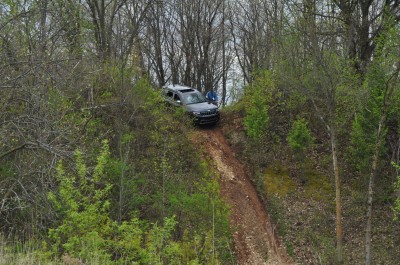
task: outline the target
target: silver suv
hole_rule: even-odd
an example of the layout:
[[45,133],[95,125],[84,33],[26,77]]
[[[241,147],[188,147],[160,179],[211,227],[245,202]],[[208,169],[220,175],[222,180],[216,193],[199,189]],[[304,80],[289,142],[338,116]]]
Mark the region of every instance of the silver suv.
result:
[[185,86],[179,85],[169,85],[163,87],[163,94],[166,101],[168,103],[175,106],[180,106],[184,107],[187,112],[192,116],[194,124],[198,125],[205,124],[216,124],[219,120],[219,110],[217,106],[207,101],[205,97],[197,90],[193,88]]

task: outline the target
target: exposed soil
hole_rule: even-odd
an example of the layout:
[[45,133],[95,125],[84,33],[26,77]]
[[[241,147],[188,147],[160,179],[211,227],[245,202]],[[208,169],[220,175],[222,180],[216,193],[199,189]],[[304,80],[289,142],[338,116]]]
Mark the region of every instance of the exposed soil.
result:
[[213,162],[216,169],[220,173],[221,177],[219,182],[221,195],[230,207],[230,226],[234,232],[233,236],[234,242],[234,251],[237,258],[238,264],[293,264],[280,240],[275,232],[275,228],[265,210],[264,206],[257,193],[246,171],[244,164],[236,158],[234,152],[225,139],[219,127],[213,128],[204,128],[200,130],[202,144]]

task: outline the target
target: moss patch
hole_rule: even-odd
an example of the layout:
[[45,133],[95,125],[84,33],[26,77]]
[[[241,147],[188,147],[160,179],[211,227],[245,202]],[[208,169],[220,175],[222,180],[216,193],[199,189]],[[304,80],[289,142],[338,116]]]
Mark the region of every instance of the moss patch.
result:
[[288,168],[281,165],[277,165],[267,169],[265,173],[265,186],[267,195],[275,195],[279,197],[285,197],[288,193],[292,193],[296,190],[296,186],[294,181],[289,177],[289,173]]
[[333,183],[325,176],[317,172],[309,170],[308,169],[305,173],[305,178],[306,180],[304,188],[306,197],[318,201],[327,202],[331,201],[331,200],[334,195],[334,190]]

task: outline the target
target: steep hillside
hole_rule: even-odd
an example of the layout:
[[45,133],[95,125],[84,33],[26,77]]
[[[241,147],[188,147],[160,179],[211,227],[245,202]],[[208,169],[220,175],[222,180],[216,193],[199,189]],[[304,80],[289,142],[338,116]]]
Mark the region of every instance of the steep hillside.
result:
[[[335,243],[335,197],[329,149],[323,148],[324,144],[322,140],[300,162],[292,155],[290,150],[284,141],[277,143],[276,138],[266,137],[260,145],[254,145],[246,135],[241,112],[227,111],[224,116],[221,126],[217,131],[205,131],[211,140],[208,146],[218,146],[222,151],[225,147],[219,143],[219,135],[223,134],[230,146],[228,151],[238,165],[246,165],[247,173],[257,190],[258,195],[262,198],[263,206],[269,215],[282,244],[286,246],[286,251],[296,264],[336,264]],[[367,189],[366,180],[353,174],[348,166],[343,169],[342,194],[344,238],[344,264],[364,264],[366,215],[366,197]],[[399,224],[393,220],[393,215],[391,207],[390,188],[386,183],[391,181],[385,178],[379,183],[373,210],[373,253],[376,264],[397,264],[400,259],[400,253],[397,247],[400,243],[400,231]],[[219,161],[221,153],[215,155],[215,162],[228,177],[234,174],[228,172],[241,172],[242,166],[232,168],[227,170],[223,168],[225,160]],[[285,124],[276,122],[277,117],[272,117],[274,123],[274,131],[284,130]],[[239,186],[237,179],[228,181],[234,187]],[[237,190],[232,194],[242,194]],[[270,134],[275,133],[270,129]]]

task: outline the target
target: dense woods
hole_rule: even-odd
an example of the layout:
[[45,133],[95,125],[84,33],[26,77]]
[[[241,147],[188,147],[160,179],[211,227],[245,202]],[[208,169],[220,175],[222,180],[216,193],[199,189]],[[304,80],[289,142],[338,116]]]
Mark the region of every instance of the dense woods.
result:
[[[217,90],[224,115],[220,125],[252,170],[253,180],[286,241],[288,251],[295,261],[306,264],[394,264],[400,260],[399,190],[400,140],[399,118],[400,98],[400,2],[393,0],[380,1],[304,0],[279,1],[275,0],[203,0],[137,0],[5,0],[0,2],[0,197],[0,263],[28,264],[57,262],[78,259],[88,263],[191,264],[235,264],[227,218],[229,211],[218,193],[218,176],[190,139],[195,131],[180,111],[173,111],[162,104],[159,88],[166,84],[182,84],[198,88],[202,92]],[[311,208],[322,209],[319,216],[313,212],[290,210],[291,200],[305,202]],[[272,188],[284,174],[288,179],[278,191]],[[318,217],[318,229],[306,221],[307,216]],[[315,179],[314,196],[303,196]],[[291,190],[295,185],[299,190],[281,194],[282,190]],[[17,259],[22,251],[26,257]],[[295,228],[304,224],[304,230]]]

